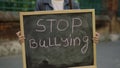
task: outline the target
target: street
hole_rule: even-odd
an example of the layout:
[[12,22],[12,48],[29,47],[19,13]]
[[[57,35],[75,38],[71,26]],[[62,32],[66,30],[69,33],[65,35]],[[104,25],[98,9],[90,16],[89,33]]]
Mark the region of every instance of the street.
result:
[[[120,68],[120,52],[119,54],[120,50],[120,41],[117,41],[113,42],[103,42],[98,44],[97,47],[97,68]],[[0,68],[22,68],[22,56],[20,55],[18,56],[5,57],[1,57],[0,60]]]
[[100,68],[120,68],[120,41],[116,41],[114,42],[100,43],[97,47],[97,67]]

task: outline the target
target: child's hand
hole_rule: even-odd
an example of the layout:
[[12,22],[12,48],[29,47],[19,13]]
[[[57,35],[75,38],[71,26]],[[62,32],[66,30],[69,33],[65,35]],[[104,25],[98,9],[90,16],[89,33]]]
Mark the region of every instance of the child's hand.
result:
[[95,37],[93,37],[94,44],[95,42],[97,44],[99,42],[100,34],[96,32],[95,35]]
[[22,44],[24,41],[25,37],[21,35],[21,31],[19,31],[16,33],[19,39],[20,44]]

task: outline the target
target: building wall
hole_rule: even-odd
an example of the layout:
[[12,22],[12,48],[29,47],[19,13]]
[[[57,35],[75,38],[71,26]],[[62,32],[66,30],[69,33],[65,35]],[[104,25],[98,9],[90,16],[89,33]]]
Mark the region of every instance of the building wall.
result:
[[19,21],[19,17],[18,13],[14,12],[2,12],[1,10],[0,15],[0,56],[4,56],[13,55],[21,54],[21,46],[16,35],[16,32],[20,30],[19,26],[20,28]]

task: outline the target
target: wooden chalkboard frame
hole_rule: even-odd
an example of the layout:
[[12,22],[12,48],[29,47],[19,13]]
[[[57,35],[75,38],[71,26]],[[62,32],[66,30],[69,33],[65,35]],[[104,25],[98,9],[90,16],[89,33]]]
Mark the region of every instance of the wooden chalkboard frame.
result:
[[[39,13],[39,15],[43,14],[41,15],[46,14],[53,14],[66,13],[87,13],[91,12],[92,14],[92,21],[93,29],[92,27],[93,31],[93,38],[95,35],[95,10],[93,9],[82,9],[78,10],[67,10],[53,11],[42,11],[28,12],[20,12],[20,25],[21,33],[24,37],[24,29],[23,25],[24,27],[23,22],[24,24],[23,20],[23,16],[26,15],[38,15]],[[86,66],[74,67],[70,67],[73,68],[97,68],[96,63],[96,45],[97,44],[93,43],[93,48],[94,54],[93,52],[94,56],[94,64],[90,66]],[[23,68],[26,68],[26,56],[25,47],[25,43],[22,43],[22,49],[23,63]]]

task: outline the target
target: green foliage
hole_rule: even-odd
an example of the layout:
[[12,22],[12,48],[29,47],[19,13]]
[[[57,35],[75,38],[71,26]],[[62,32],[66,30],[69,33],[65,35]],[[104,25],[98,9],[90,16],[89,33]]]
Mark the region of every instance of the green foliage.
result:
[[35,5],[35,1],[37,0],[0,0],[0,10],[11,11],[29,11],[34,10]]

